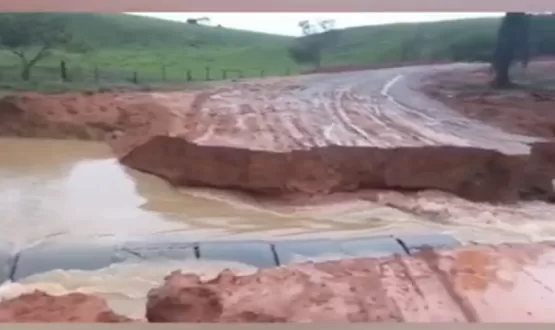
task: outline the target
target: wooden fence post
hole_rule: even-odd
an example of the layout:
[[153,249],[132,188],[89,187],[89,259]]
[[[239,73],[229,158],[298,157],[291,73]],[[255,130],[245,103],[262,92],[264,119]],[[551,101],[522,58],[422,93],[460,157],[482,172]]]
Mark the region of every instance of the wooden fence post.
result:
[[205,70],[205,80],[208,81],[210,80],[210,68],[211,67],[207,66],[205,68],[206,72]]
[[132,81],[134,84],[138,84],[138,73],[137,71],[133,71],[133,74]]
[[61,78],[63,82],[67,82],[68,80],[67,70],[65,61],[63,60],[61,60],[60,63],[60,72]]

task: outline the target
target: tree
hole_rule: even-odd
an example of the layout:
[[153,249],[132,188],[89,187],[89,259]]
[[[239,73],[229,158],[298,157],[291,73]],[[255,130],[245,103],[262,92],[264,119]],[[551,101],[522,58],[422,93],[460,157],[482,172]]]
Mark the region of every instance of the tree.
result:
[[61,45],[65,45],[71,40],[71,36],[62,17],[57,15],[36,13],[20,13],[3,16],[0,22],[0,42],[2,46],[8,49],[16,56],[20,59],[21,65],[20,77],[27,82],[31,76],[31,70],[36,63],[48,56],[53,48]]
[[529,37],[530,15],[523,13],[506,13],[501,23],[498,33],[496,45],[493,56],[493,68],[495,75],[492,85],[497,88],[504,88],[512,86],[509,74],[510,67],[513,62],[518,60],[526,64],[529,58]]
[[195,25],[200,23],[205,22],[209,23],[210,22],[210,18],[208,17],[201,17],[199,18],[191,18],[187,19],[187,23],[189,24],[193,24]]
[[289,48],[289,55],[294,61],[300,64],[310,63],[315,65],[318,69],[321,65],[322,51],[333,45],[337,37],[337,31],[334,30],[334,26],[335,22],[332,20],[323,20],[316,23],[312,23],[307,20],[298,22],[298,24],[302,31],[302,37],[297,39]]
[[301,43],[297,42],[288,48],[289,55],[296,63],[301,64],[308,64],[313,63],[318,69],[321,65],[321,53],[318,48],[316,43]]

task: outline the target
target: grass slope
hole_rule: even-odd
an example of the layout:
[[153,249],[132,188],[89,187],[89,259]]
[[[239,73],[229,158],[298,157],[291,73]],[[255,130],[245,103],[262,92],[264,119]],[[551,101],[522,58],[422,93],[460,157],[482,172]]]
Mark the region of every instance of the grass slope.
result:
[[[221,78],[223,69],[235,69],[244,70],[244,76],[257,76],[262,68],[266,75],[283,75],[286,71],[297,72],[301,69],[288,57],[287,48],[294,38],[268,34],[199,25],[194,25],[146,17],[122,14],[92,14],[88,13],[72,14],[45,14],[48,15],[62,15],[77,41],[88,45],[88,52],[76,47],[55,51],[52,56],[40,62],[34,73],[34,80],[57,79],[56,72],[59,61],[63,58],[71,69],[80,68],[86,71],[79,71],[82,79],[94,80],[94,67],[100,68],[101,76],[110,71],[113,76],[130,78],[133,71],[138,71],[140,78],[150,80],[160,78],[165,75],[167,79],[184,80],[187,70],[192,70],[193,78],[204,78],[206,65],[210,67],[213,78]],[[339,42],[324,54],[324,65],[363,64],[404,60],[429,59],[445,59],[451,56],[453,45],[464,40],[477,39],[493,40],[500,20],[496,19],[470,19],[465,20],[425,23],[397,24],[351,28],[339,31]],[[6,50],[0,52],[0,81],[17,78],[18,59]],[[18,15],[11,13],[0,13],[0,21],[7,15]]]
[[[495,39],[500,22],[499,18],[486,18],[484,19],[467,19],[422,23],[404,23],[375,26],[367,26],[351,28],[341,31],[340,43],[335,48],[326,58],[328,64],[358,64],[382,62],[407,61],[423,59],[451,59],[455,46],[469,41],[484,40],[492,43]],[[484,50],[490,53],[490,48]]]

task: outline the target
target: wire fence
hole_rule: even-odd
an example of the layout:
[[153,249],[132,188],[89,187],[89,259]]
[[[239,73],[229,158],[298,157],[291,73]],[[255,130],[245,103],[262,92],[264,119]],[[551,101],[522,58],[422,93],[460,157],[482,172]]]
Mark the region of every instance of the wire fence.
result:
[[[178,69],[160,64],[160,70],[118,70],[111,68],[103,68],[98,66],[90,67],[83,67],[67,65],[63,60],[58,66],[33,66],[29,80],[31,82],[93,83],[91,84],[116,83],[133,84],[174,83],[227,80],[258,77],[264,77],[269,74],[263,69],[240,69],[226,68],[228,69],[215,68],[208,66],[189,69]],[[0,82],[25,82],[21,73],[21,67],[17,65],[5,65],[0,67]],[[272,72],[268,75],[277,76],[291,74],[291,70],[287,69],[280,73]]]

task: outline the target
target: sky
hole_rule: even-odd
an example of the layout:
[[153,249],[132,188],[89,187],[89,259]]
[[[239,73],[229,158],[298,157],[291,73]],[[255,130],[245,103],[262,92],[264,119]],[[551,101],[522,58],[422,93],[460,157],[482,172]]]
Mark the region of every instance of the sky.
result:
[[312,20],[331,19],[335,20],[335,28],[343,28],[368,25],[376,25],[392,23],[417,22],[426,22],[466,18],[489,17],[501,16],[505,13],[495,12],[435,12],[431,13],[419,12],[385,12],[349,13],[238,13],[221,13],[159,12],[157,13],[129,13],[131,14],[154,17],[177,21],[184,21],[188,18],[209,17],[210,21],[209,25],[216,25],[221,24],[223,27],[246,30],[293,36],[299,36],[301,32],[297,24],[302,20]]

